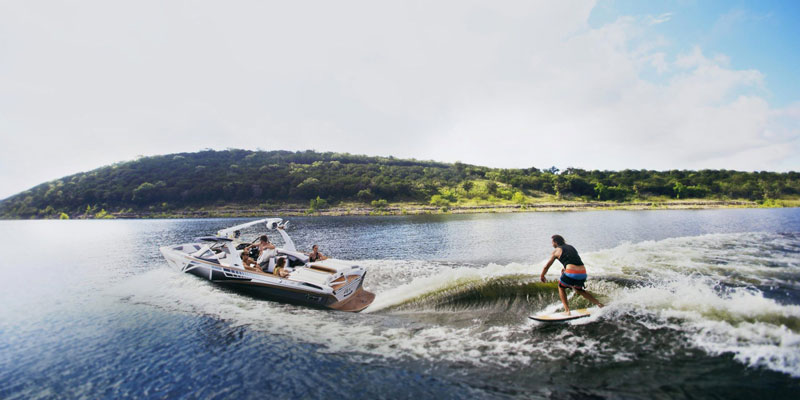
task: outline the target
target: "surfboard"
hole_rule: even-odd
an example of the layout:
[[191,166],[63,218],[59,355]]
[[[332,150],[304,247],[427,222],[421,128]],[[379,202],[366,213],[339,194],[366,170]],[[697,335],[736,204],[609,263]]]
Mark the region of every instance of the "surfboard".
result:
[[529,316],[529,318],[537,321],[544,322],[562,322],[585,317],[589,317],[591,313],[588,309],[584,308],[583,309],[571,310],[569,315],[567,315],[562,311],[550,313],[543,313]]

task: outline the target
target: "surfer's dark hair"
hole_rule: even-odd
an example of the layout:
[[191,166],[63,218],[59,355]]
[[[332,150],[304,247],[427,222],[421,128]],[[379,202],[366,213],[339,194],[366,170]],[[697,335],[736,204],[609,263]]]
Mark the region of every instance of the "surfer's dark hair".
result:
[[262,235],[261,237],[260,235],[260,240],[264,242],[269,242],[269,240],[267,236],[268,235]]
[[560,246],[565,244],[565,240],[561,235],[557,235],[557,234],[551,237],[554,242],[558,245]]

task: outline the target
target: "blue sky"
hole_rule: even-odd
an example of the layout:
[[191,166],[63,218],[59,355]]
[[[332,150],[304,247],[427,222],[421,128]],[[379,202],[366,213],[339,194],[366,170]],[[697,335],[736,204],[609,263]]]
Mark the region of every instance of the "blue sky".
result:
[[[662,49],[673,58],[699,45],[707,54],[723,54],[730,59],[730,66],[735,69],[755,69],[763,73],[767,91],[766,98],[773,106],[783,106],[800,100],[800,15],[800,1],[792,0],[787,1],[765,0],[756,1],[684,0],[656,1],[618,0],[600,0],[592,11],[589,21],[590,25],[596,27],[610,23],[623,16],[664,16],[669,20],[652,26],[646,35],[663,37],[668,42]],[[655,80],[667,79],[668,75],[650,77]]]
[[619,1],[441,0],[433,2],[398,0],[303,1],[249,0],[175,2],[156,0],[129,1],[0,1],[0,199],[50,180],[141,156],[231,148],[327,151],[476,164],[500,168],[669,169],[800,170],[800,27],[800,1]]

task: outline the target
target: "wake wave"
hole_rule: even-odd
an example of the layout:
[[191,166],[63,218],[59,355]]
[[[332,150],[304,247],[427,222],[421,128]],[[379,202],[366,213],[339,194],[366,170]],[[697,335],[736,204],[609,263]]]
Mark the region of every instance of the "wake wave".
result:
[[404,301],[396,305],[386,308],[390,310],[418,309],[451,310],[460,310],[474,308],[498,306],[504,308],[509,308],[519,305],[544,305],[555,300],[556,282],[543,283],[534,281],[530,276],[518,275],[511,275],[485,279],[476,281],[472,280],[458,281],[439,290],[435,290]]
[[[460,279],[411,297],[407,297],[389,294],[380,297],[381,302],[377,305],[369,308],[367,312],[421,310],[456,311],[486,309],[500,309],[504,310],[519,309],[528,312],[532,310],[541,310],[554,302],[560,303],[556,281],[540,282],[538,276],[513,274],[477,279]],[[608,292],[610,287],[624,285],[634,285],[635,282],[616,279],[602,280],[595,279],[590,286],[593,292]],[[591,304],[583,298],[576,298],[570,302],[578,308],[587,307]]]

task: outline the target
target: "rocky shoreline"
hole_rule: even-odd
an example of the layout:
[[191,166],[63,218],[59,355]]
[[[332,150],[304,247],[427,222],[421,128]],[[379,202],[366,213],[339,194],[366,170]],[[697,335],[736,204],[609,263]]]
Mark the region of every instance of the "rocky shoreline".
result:
[[488,213],[533,212],[607,210],[644,210],[667,209],[705,209],[728,208],[752,208],[759,207],[758,203],[750,201],[679,201],[657,202],[642,201],[622,203],[602,202],[566,202],[519,204],[485,205],[440,207],[420,204],[406,204],[402,206],[390,206],[378,208],[366,206],[342,207],[331,207],[311,212],[307,209],[294,207],[276,208],[248,208],[234,209],[230,208],[164,211],[146,211],[110,213],[114,218],[128,219],[145,218],[206,218],[229,217],[247,217],[268,215],[285,216],[309,215],[314,216],[333,216],[400,215],[453,214]]

